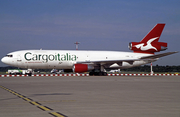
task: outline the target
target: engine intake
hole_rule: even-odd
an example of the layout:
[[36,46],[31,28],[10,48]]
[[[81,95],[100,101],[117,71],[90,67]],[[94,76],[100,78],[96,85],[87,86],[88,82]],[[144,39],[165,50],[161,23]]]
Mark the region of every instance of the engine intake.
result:
[[73,72],[80,73],[86,72],[94,69],[94,66],[86,64],[74,64],[73,68]]

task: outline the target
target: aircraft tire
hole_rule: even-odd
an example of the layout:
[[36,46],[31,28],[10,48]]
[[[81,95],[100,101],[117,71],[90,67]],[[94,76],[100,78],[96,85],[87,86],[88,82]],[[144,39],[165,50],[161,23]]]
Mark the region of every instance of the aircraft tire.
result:
[[28,76],[31,76],[32,74],[33,73],[28,73]]
[[103,76],[107,76],[107,73],[105,72],[103,72]]
[[89,72],[89,76],[93,76],[94,74],[94,72]]
[[89,76],[107,76],[107,73],[105,72],[89,72]]

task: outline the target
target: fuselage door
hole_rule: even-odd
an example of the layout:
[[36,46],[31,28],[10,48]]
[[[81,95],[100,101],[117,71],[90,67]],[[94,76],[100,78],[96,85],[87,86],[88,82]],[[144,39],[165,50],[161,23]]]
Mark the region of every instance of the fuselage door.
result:
[[86,62],[89,62],[90,60],[90,58],[88,54],[86,56]]
[[17,57],[17,62],[19,62],[17,63],[22,62],[21,56],[19,54]]
[[21,55],[17,55],[17,63],[18,67],[24,67],[24,65],[22,61]]

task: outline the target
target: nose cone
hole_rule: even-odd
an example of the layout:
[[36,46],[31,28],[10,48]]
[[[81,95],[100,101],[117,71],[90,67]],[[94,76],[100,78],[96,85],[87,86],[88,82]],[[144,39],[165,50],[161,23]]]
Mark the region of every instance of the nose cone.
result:
[[3,63],[8,64],[8,60],[7,57],[3,57],[1,60]]

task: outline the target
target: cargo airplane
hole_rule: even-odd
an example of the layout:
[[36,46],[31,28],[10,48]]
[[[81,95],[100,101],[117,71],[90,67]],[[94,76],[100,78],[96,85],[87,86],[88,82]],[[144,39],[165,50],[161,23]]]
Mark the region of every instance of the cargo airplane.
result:
[[163,42],[159,42],[159,39],[164,28],[165,24],[158,24],[139,42],[133,42],[129,43],[129,49],[133,51],[133,52],[110,51],[90,51],[82,50],[84,51],[78,50],[28,50],[24,50],[12,52],[3,57],[1,61],[6,64],[11,66],[20,67],[18,68],[37,69],[64,69],[64,71],[72,71],[77,73],[81,73],[89,71],[89,75],[107,75],[106,70],[107,69],[117,69],[128,68],[142,65],[153,62],[157,60],[161,57],[176,53],[178,52],[169,52],[158,54],[154,54],[155,52],[159,52],[167,49],[167,43]]

